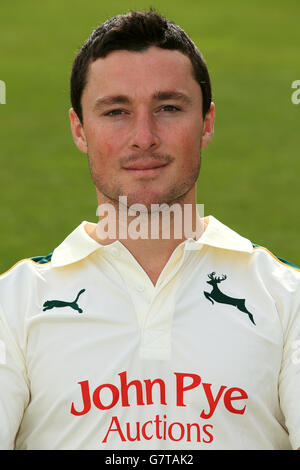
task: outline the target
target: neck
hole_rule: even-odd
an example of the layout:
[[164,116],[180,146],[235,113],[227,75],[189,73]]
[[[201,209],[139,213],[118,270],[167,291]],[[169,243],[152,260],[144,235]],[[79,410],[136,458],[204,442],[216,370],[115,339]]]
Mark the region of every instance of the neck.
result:
[[169,205],[165,205],[165,210],[162,210],[162,206],[154,205],[148,210],[140,212],[141,208],[135,205],[135,211],[127,207],[123,198],[119,203],[112,204],[103,203],[99,197],[98,214],[99,219],[97,225],[88,223],[85,227],[88,234],[99,243],[106,245],[118,240],[127,248],[147,273],[154,284],[163,268],[176,247],[185,240],[189,238],[197,240],[206,228],[207,220],[200,217],[195,199],[176,201]]

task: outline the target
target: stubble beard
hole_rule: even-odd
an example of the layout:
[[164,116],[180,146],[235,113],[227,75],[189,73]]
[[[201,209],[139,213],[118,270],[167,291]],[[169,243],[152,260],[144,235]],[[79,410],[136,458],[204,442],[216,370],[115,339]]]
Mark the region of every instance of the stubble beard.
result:
[[[111,204],[118,210],[121,196],[122,205],[124,202],[124,196],[126,196],[126,201],[127,209],[134,204],[144,205],[149,213],[154,205],[166,205],[170,206],[174,204],[179,204],[183,206],[186,200],[187,195],[195,185],[200,172],[201,162],[201,153],[200,153],[195,165],[189,175],[177,182],[168,186],[165,191],[151,191],[151,180],[149,179],[143,184],[139,190],[135,191],[130,191],[128,187],[123,187],[118,180],[107,181],[95,168],[89,155],[88,158],[90,173],[98,194],[98,203],[107,203]],[[164,156],[169,159],[164,161],[172,162],[173,158],[169,156]]]

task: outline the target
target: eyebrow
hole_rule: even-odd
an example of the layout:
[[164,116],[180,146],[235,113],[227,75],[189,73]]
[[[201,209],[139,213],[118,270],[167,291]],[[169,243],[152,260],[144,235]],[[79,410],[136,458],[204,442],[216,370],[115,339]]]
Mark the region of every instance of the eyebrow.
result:
[[181,101],[186,104],[190,104],[192,103],[192,99],[187,95],[181,92],[173,91],[159,91],[153,95],[153,99],[157,101],[163,101],[172,100]]
[[130,100],[127,96],[123,95],[114,95],[110,96],[106,96],[101,98],[96,99],[93,109],[95,111],[99,110],[104,107],[116,104],[129,104]]
[[[192,104],[192,99],[187,95],[181,92],[173,91],[158,91],[151,96],[154,101],[168,101],[172,100],[176,101],[180,101],[187,105]],[[124,95],[108,95],[110,96],[105,96],[97,99],[93,107],[93,111],[100,111],[103,107],[118,104],[131,104],[131,100],[128,96]]]

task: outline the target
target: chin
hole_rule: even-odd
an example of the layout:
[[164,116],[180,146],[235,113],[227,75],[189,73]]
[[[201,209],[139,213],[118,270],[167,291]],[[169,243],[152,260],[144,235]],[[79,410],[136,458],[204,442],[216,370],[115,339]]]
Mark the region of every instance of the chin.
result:
[[129,207],[133,205],[133,204],[137,204],[145,206],[147,209],[147,211],[150,211],[152,205],[158,205],[167,204],[170,199],[166,196],[168,195],[158,194],[146,194],[144,190],[143,192],[132,194],[128,194],[127,197],[127,207]]

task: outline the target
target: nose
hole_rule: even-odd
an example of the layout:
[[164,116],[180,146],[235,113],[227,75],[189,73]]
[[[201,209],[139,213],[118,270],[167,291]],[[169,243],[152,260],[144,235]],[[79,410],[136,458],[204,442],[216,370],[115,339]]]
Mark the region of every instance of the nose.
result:
[[148,112],[140,112],[135,118],[133,124],[133,128],[130,140],[130,148],[133,150],[145,151],[149,150],[153,150],[159,146],[160,140],[158,136],[157,131],[155,124],[154,119]]

